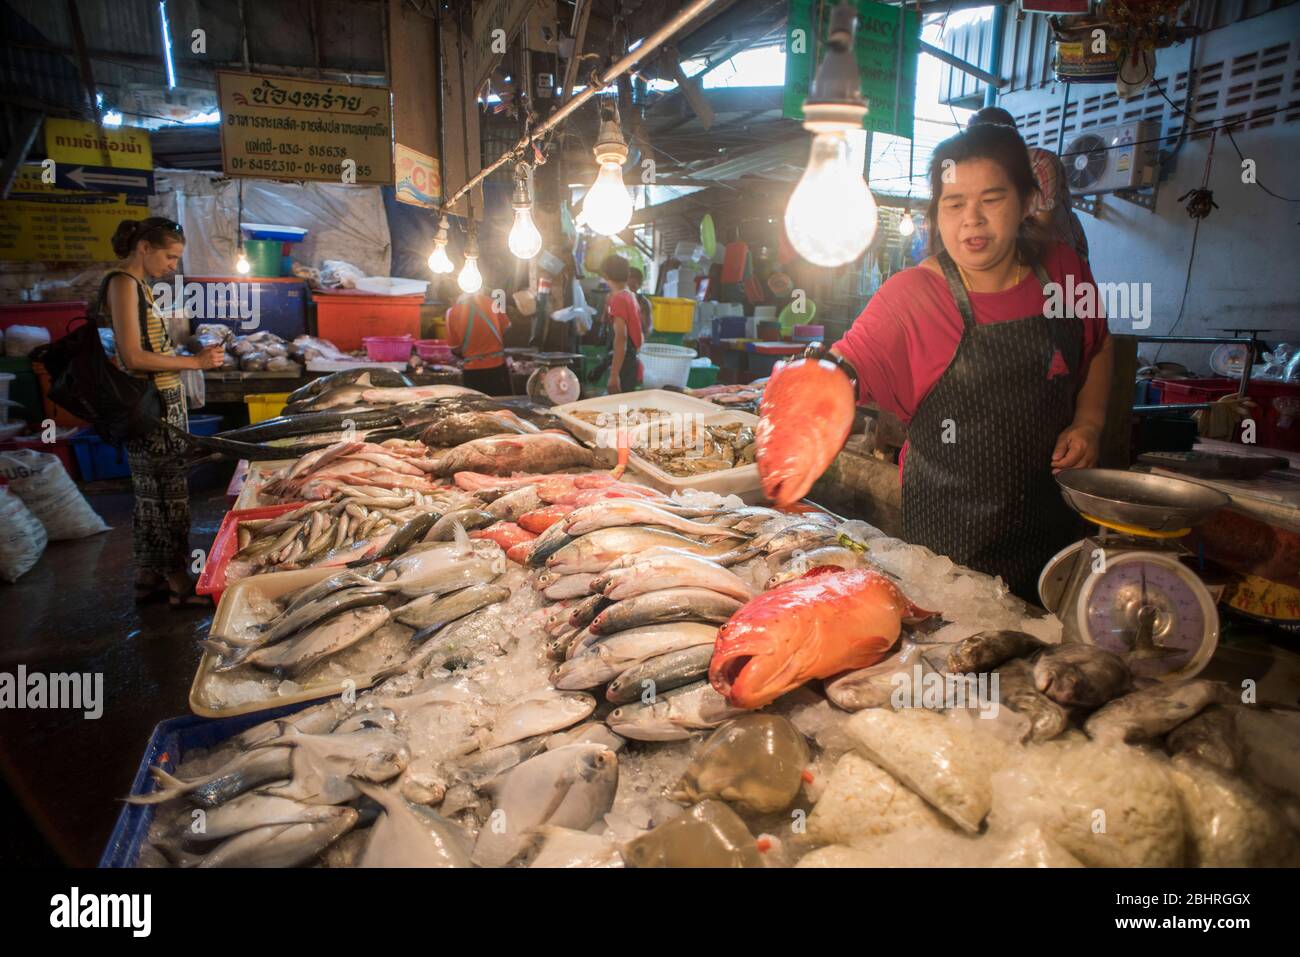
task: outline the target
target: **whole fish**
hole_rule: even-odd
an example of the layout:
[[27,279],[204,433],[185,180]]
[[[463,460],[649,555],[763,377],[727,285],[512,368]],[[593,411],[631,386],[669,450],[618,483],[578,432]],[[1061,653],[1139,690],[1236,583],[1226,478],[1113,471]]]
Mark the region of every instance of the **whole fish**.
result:
[[606,699],[613,704],[626,704],[699,681],[706,676],[713,651],[712,645],[701,645],[654,657],[630,668],[611,681],[606,690]]
[[461,444],[438,457],[435,474],[445,476],[464,471],[509,475],[515,472],[554,472],[573,467],[595,468],[601,464],[598,456],[568,436],[552,432],[540,432],[535,434],[500,436],[478,439]]
[[604,595],[592,595],[579,601],[571,609],[567,622],[570,627],[577,628],[587,628],[601,612],[612,603]]
[[288,725],[276,742],[291,749],[291,779],[287,784],[264,788],[264,793],[312,804],[341,804],[355,799],[360,793],[356,786],[357,782],[381,783],[397,777],[410,761],[410,752],[404,739],[384,729],[368,729],[346,734],[312,735],[302,733]]
[[742,534],[731,529],[683,518],[673,512],[654,503],[635,499],[614,499],[574,510],[564,519],[567,533],[576,537],[604,528],[639,525],[650,525],[663,527],[687,536],[744,538]]
[[618,527],[597,530],[575,539],[545,559],[547,567],[562,573],[601,572],[613,561],[628,554],[659,546],[674,547],[695,555],[708,556],[720,554],[729,550],[726,543],[702,544],[670,531],[638,527]]
[[360,567],[381,559],[404,552],[410,545],[422,539],[431,529],[441,516],[437,512],[429,511],[416,516],[405,523],[379,548],[367,558],[355,560],[350,564],[354,567]]
[[588,573],[579,573],[572,575],[556,576],[554,580],[545,586],[543,593],[548,600],[556,601],[568,598],[578,598],[588,596],[591,592],[592,576]]
[[1067,729],[1069,724],[1069,712],[1035,688],[1032,667],[1024,660],[1014,658],[1003,662],[997,670],[999,683],[998,696],[1000,703],[1028,719],[1029,725],[1022,741],[1044,741],[1057,737]]
[[618,735],[635,740],[648,741],[667,741],[688,739],[694,731],[716,728],[726,721],[744,714],[745,709],[732,706],[704,680],[656,695],[652,703],[639,703],[624,705],[609,713],[606,720],[611,730]]
[[852,428],[856,404],[855,391],[850,379],[831,362],[814,359],[801,359],[787,363],[778,363],[764,390],[760,408],[760,422],[756,431],[757,448],[756,459],[764,493],[777,507],[788,507],[803,498],[841,450]]
[[408,387],[412,385],[407,377],[396,371],[380,367],[375,368],[364,367],[337,371],[314,379],[290,393],[286,401],[292,404],[333,389],[348,385],[360,385],[366,387]]
[[537,427],[508,411],[503,410],[498,412],[470,411],[448,415],[429,425],[420,436],[420,440],[426,445],[438,447],[453,447],[473,440],[501,434],[531,434],[540,431]]
[[520,517],[543,506],[535,484],[528,484],[500,496],[484,507],[497,521],[518,521]]
[[195,779],[183,780],[175,777],[156,766],[150,767],[150,774],[160,789],[141,795],[131,795],[125,799],[128,803],[142,805],[163,803],[183,796],[202,807],[215,807],[255,787],[269,782],[289,778],[291,770],[291,753],[288,747],[263,748],[241,752],[215,771]]
[[716,626],[692,622],[681,622],[648,626],[618,633],[602,641],[557,667],[551,677],[552,684],[562,690],[581,690],[593,688],[610,680],[633,666],[653,657],[686,648],[713,644],[718,631]]
[[512,769],[494,784],[493,815],[480,831],[471,860],[479,866],[504,866],[526,849],[535,828],[546,825],[585,830],[601,819],[611,809],[618,782],[618,759],[615,752],[599,744],[578,744],[543,752]]
[[719,801],[708,800],[693,806],[687,812],[660,825],[625,844],[620,853],[628,867],[653,868],[691,867],[696,868],[727,868],[762,867],[763,863],[754,838],[741,818],[731,808]]
[[833,566],[846,570],[868,567],[869,563],[862,552],[840,545],[824,545],[806,551],[791,558],[781,571],[770,577],[765,583],[764,590],[768,590],[801,577],[813,568]]
[[[725,622],[744,605],[744,601],[705,588],[683,587],[651,592],[617,602],[601,611],[589,623],[590,630],[597,634],[609,634],[647,625],[679,621]],[[605,596],[596,596],[606,601]]]
[[469,836],[459,827],[428,808],[413,804],[391,790],[364,783],[357,783],[358,790],[382,807],[383,813],[373,826],[359,865],[364,868],[375,867],[469,867],[471,847]]
[[486,539],[494,542],[506,551],[522,543],[531,542],[535,540],[537,536],[514,523],[506,522],[497,522],[487,527],[477,530],[470,535],[471,539]]
[[542,826],[536,830],[541,843],[538,852],[529,864],[529,868],[593,868],[622,867],[622,861],[617,846],[603,836],[561,827]]
[[1202,679],[1159,684],[1116,698],[1092,714],[1084,724],[1084,732],[1094,739],[1135,743],[1154,740],[1193,718],[1208,706],[1218,703],[1230,703],[1234,700],[1222,683]]
[[866,667],[883,659],[899,638],[903,619],[930,615],[912,604],[889,578],[871,569],[845,571],[820,571],[762,594],[743,606],[719,632],[709,675],[712,686],[734,706],[757,709],[810,680]]
[[295,677],[319,661],[350,647],[372,634],[391,620],[390,610],[379,604],[347,611],[313,627],[296,637],[267,648],[261,648],[245,655],[237,654],[224,661],[216,670],[226,670],[240,664],[249,664],[261,669]]
[[247,651],[269,647],[292,635],[345,611],[381,604],[386,600],[386,593],[391,590],[378,583],[369,581],[355,587],[344,588],[283,613],[265,625],[263,630],[248,640],[220,635],[213,643]]
[[589,716],[596,709],[596,698],[584,693],[559,691],[548,688],[530,694],[518,703],[504,709],[493,721],[491,731],[481,742],[482,749],[488,750],[527,738],[568,728]]
[[[400,623],[417,629],[417,636],[413,636],[413,640],[418,640],[419,633],[431,629],[435,630],[472,612],[504,600],[509,597],[511,591],[507,587],[489,583],[481,583],[447,595],[431,594],[417,598],[398,608],[393,614],[394,619]],[[424,637],[428,637],[434,632],[430,631]]]
[[976,674],[991,671],[1009,659],[1027,657],[1043,649],[1046,643],[1027,633],[1013,630],[996,630],[977,633],[955,644],[947,658],[946,671],[951,674]]
[[898,644],[893,652],[874,664],[827,679],[824,684],[824,691],[828,699],[839,708],[854,712],[868,708],[892,707],[892,698],[899,685],[896,675],[906,675],[910,680],[916,666],[921,666],[923,675],[933,671],[923,657],[925,646],[904,637]]
[[353,827],[360,816],[354,808],[340,807],[331,809],[334,813],[324,822],[277,825],[249,830],[229,839],[204,856],[197,866],[204,868],[227,867],[295,867],[313,860],[327,847]]
[[437,520],[429,531],[424,540],[431,542],[450,541],[454,535],[454,527],[458,525],[469,531],[489,526],[500,520],[488,511],[472,507],[459,509],[448,513]]
[[483,393],[465,387],[453,385],[432,385],[430,386],[396,387],[377,387],[364,390],[361,397],[364,402],[375,405],[394,405],[461,396],[483,396]]
[[288,595],[282,614],[289,614],[302,607],[342,589],[355,585],[364,586],[377,579],[384,569],[382,565],[371,565],[356,569],[348,569],[333,575],[315,584]]
[[402,594],[411,597],[434,593],[447,593],[473,584],[492,581],[505,572],[507,561],[505,554],[496,543],[483,540],[472,542],[463,530],[458,528],[455,542],[410,552],[390,562],[385,582],[394,581]]
[[562,521],[573,512],[573,508],[566,504],[556,504],[543,506],[519,516],[518,523],[524,529],[535,534],[539,535],[558,522]]
[[283,723],[287,723],[306,733],[324,734],[332,732],[340,720],[341,706],[338,701],[333,700],[312,706],[282,718],[272,719],[252,727],[231,739],[231,745],[240,750],[248,748],[277,736],[282,732]]
[[601,744],[616,752],[620,751],[626,743],[624,739],[615,734],[602,721],[593,721],[564,732],[559,732],[545,737],[545,747],[548,751],[573,744],[590,743]]
[[563,523],[558,522],[553,524],[537,536],[533,541],[527,564],[532,567],[542,567],[551,556],[575,540],[564,531]]
[[202,843],[226,839],[254,828],[301,823],[323,823],[336,818],[338,809],[331,806],[309,805],[278,797],[253,792],[240,795],[208,811],[200,818],[183,815],[167,830],[163,840],[174,845]]
[[1086,643],[1051,646],[1038,655],[1032,667],[1036,689],[1061,705],[1096,708],[1127,690],[1132,682],[1128,666],[1121,657]]
[[720,799],[753,813],[773,813],[791,806],[798,793],[810,758],[806,740],[788,719],[777,715],[747,714],[727,722],[711,734],[695,755],[669,797],[681,803],[693,803],[706,799]]

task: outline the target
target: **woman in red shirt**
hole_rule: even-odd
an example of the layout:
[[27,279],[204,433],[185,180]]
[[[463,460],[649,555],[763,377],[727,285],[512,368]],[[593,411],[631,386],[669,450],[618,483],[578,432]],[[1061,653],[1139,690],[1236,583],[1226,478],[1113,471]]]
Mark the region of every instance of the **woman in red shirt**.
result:
[[[1077,521],[1054,485],[1053,472],[1096,464],[1112,368],[1112,353],[1104,316],[1050,307],[1049,292],[1073,275],[1073,289],[1094,282],[1087,264],[1068,245],[1039,243],[1027,221],[1037,186],[1022,138],[1010,127],[977,126],[940,144],[930,162],[932,255],[918,266],[899,273],[882,286],[831,354],[857,385],[859,402],[873,401],[908,424],[909,438],[902,464],[904,539],[986,573],[1000,575],[1018,596],[1036,601],[1037,574],[1052,555],[1079,535]],[[837,426],[788,408],[781,421],[804,428],[834,430]],[[808,464],[814,479],[828,462]]]
[[605,305],[606,318],[613,335],[611,367],[607,390],[608,394],[635,390],[638,382],[638,370],[637,353],[643,342],[641,315],[635,295],[628,289],[629,265],[623,257],[611,253],[602,263],[601,273],[610,287],[610,292]]

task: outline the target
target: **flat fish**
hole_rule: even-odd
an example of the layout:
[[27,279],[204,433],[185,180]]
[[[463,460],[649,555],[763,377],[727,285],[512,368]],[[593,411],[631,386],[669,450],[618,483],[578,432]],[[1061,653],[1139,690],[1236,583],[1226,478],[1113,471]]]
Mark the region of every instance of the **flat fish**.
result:
[[544,689],[531,694],[521,701],[503,710],[493,722],[491,731],[482,742],[483,750],[502,746],[519,740],[568,728],[591,715],[597,704],[596,699],[589,694]]
[[328,821],[319,823],[302,823],[264,827],[247,831],[229,839],[203,857],[198,866],[202,868],[231,867],[296,867],[315,859],[322,851],[354,826],[360,816],[354,808],[341,807],[331,809],[334,813]]
[[360,782],[357,787],[366,796],[380,805],[384,812],[370,830],[370,836],[360,861],[359,867],[398,867],[421,868],[469,867],[471,847],[469,836],[457,825],[428,808],[413,804],[391,790]]

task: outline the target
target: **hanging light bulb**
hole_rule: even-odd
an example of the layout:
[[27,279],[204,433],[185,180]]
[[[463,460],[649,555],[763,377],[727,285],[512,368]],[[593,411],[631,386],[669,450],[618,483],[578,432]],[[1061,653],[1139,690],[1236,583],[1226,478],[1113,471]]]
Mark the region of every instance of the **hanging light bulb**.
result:
[[482,286],[482,277],[477,267],[478,251],[475,233],[471,225],[471,230],[466,248],[464,265],[457,278],[459,288],[466,293],[477,293]]
[[861,130],[867,106],[860,93],[860,80],[853,50],[857,16],[853,7],[841,3],[832,10],[826,52],[804,106],[804,127],[814,134],[808,164],[787,205],[784,220],[786,232],[794,249],[804,258],[820,266],[837,266],[855,259],[869,246],[877,227],[877,206],[862,175],[861,164],[852,161],[848,133]]
[[596,180],[584,198],[582,212],[587,223],[597,234],[613,236],[627,227],[633,212],[633,200],[622,180],[622,167],[628,156],[628,150],[621,131],[617,107],[602,114],[600,132],[594,150],[595,157],[600,167]]
[[235,264],[235,268],[238,274],[243,275],[250,274],[251,266],[249,261],[241,244],[238,251],[238,256]]
[[898,232],[903,238],[910,237],[914,232],[915,226],[910,209],[903,214],[898,225]]
[[447,253],[448,235],[449,222],[446,216],[442,216],[438,231],[435,236],[433,250],[428,259],[428,267],[434,274],[448,274],[453,271],[454,267]]
[[508,236],[508,246],[512,253],[520,259],[531,259],[539,253],[542,247],[542,237],[532,218],[532,201],[528,185],[528,165],[521,162],[516,168],[515,189],[512,205],[515,211],[515,219]]

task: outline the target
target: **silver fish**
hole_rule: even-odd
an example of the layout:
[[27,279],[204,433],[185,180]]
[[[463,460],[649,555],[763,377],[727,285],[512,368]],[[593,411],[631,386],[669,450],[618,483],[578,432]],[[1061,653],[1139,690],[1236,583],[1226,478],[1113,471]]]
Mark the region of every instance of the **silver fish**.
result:
[[551,677],[552,684],[562,690],[579,690],[593,688],[610,680],[633,666],[658,655],[702,645],[713,646],[717,632],[717,626],[692,622],[681,622],[648,626],[621,632],[610,637],[557,667]]
[[266,648],[260,649],[222,665],[219,670],[245,663],[261,669],[282,672],[292,677],[299,674],[317,662],[356,644],[390,621],[391,613],[386,607],[379,605],[346,611],[291,640]]
[[623,526],[644,526],[651,525],[666,528],[687,536],[744,538],[742,534],[731,529],[690,520],[653,503],[634,499],[610,499],[574,510],[562,520],[567,534],[577,537],[599,529]]
[[1044,741],[1057,737],[1065,731],[1069,723],[1069,714],[1065,709],[1035,688],[1032,669],[1028,662],[1021,659],[1014,658],[1004,662],[997,670],[999,684],[998,695],[1001,704],[1028,719],[1029,726],[1022,738],[1026,741]]
[[330,806],[303,804],[283,798],[253,792],[243,794],[206,812],[201,816],[182,815],[167,832],[165,840],[173,844],[191,844],[223,840],[252,829],[260,827],[301,823],[324,823],[337,817],[336,809]]
[[555,580],[545,586],[543,593],[548,600],[556,601],[568,598],[580,598],[591,594],[592,576],[588,573],[581,573],[572,575],[555,576]]
[[514,522],[522,515],[542,507],[543,503],[535,485],[529,484],[503,495],[484,508],[495,520]]
[[228,839],[204,857],[197,865],[202,868],[229,867],[295,867],[314,859],[327,847],[354,826],[358,818],[358,812],[351,808],[341,807],[330,809],[335,812],[326,822],[277,825],[250,830]]
[[707,674],[713,651],[712,645],[701,645],[651,658],[628,669],[612,681],[606,690],[606,699],[615,704],[625,704],[633,702],[647,695],[656,696],[660,693],[698,681]]
[[394,619],[402,624],[422,630],[447,624],[486,606],[505,600],[510,594],[509,588],[500,585],[483,583],[447,595],[431,594],[417,598],[398,608],[394,613]]
[[379,783],[389,780],[401,772],[410,761],[410,752],[404,740],[392,733],[381,729],[369,729],[346,734],[306,735],[289,726],[278,740],[292,749],[291,779],[287,784],[265,789],[265,793],[313,804],[341,804],[352,800],[360,793],[356,787],[356,780]]
[[704,680],[696,683],[668,691],[657,696],[653,703],[624,705],[611,712],[606,719],[611,730],[626,738],[645,741],[661,741],[682,740],[690,737],[693,731],[712,729],[732,718],[745,714],[746,710],[733,707]]
[[177,778],[158,767],[151,767],[150,772],[159,789],[143,795],[132,795],[125,798],[128,803],[140,805],[163,803],[183,796],[202,807],[215,807],[253,788],[271,781],[287,779],[291,771],[291,752],[286,746],[241,752],[221,767],[209,774],[188,781]]
[[1091,738],[1136,743],[1156,739],[1199,714],[1202,710],[1215,703],[1228,703],[1233,700],[1222,683],[1201,679],[1168,684],[1160,684],[1116,698],[1090,716],[1084,724],[1084,730]]
[[592,580],[592,590],[602,592],[609,598],[620,601],[651,592],[680,587],[706,588],[745,602],[756,595],[748,583],[733,572],[708,559],[683,553],[652,556],[621,569],[608,569],[601,575]]
[[647,625],[678,621],[701,621],[722,624],[744,605],[744,601],[703,588],[685,587],[652,592],[618,602],[598,613],[589,624],[590,631],[597,634],[609,634]]
[[599,744],[577,744],[541,753],[508,772],[494,787],[494,814],[480,831],[471,859],[480,866],[504,866],[526,849],[534,828],[545,825],[585,830],[601,819],[611,809],[618,782],[618,758],[614,752]]
[[424,541],[433,542],[450,541],[454,533],[454,526],[458,524],[468,531],[485,527],[497,521],[493,514],[481,509],[470,507],[451,512],[439,518],[425,536]]
[[359,867],[469,867],[471,847],[469,836],[459,827],[431,810],[411,803],[391,790],[360,782],[357,789],[383,808],[383,814],[373,826]]
[[546,559],[547,567],[565,574],[603,571],[615,560],[625,555],[659,546],[673,547],[696,555],[713,556],[728,552],[729,546],[725,543],[704,544],[670,531],[638,527],[618,527],[601,529],[575,539]]
[[801,577],[815,567],[834,566],[847,570],[866,567],[870,564],[862,552],[840,545],[824,545],[793,556],[782,569],[767,580],[763,590],[770,590],[787,582]]
[[568,728],[589,716],[595,709],[597,702],[591,695],[578,692],[564,692],[548,688],[529,695],[521,701],[503,710],[493,722],[491,731],[483,740],[481,746],[486,751],[527,738]]

